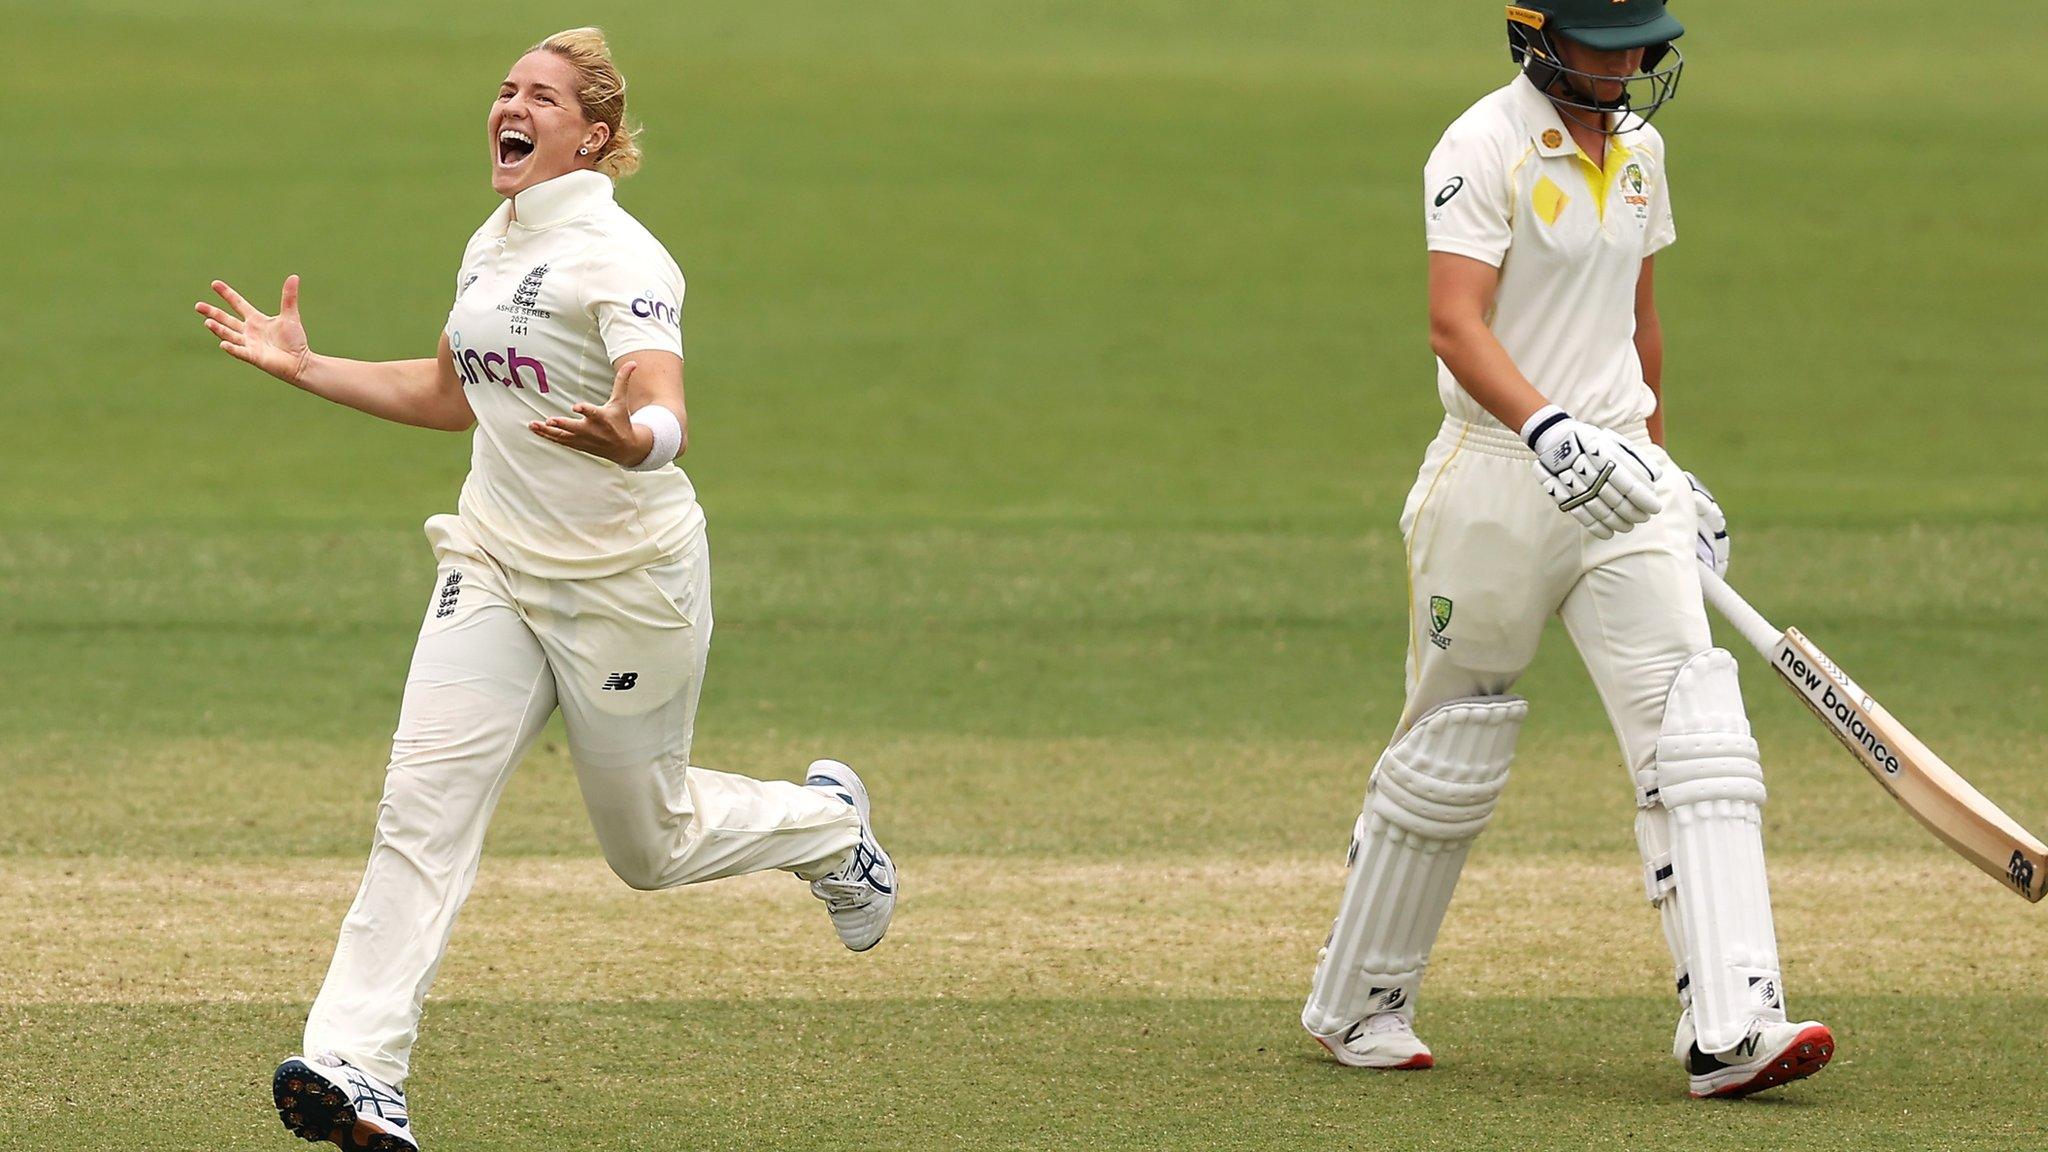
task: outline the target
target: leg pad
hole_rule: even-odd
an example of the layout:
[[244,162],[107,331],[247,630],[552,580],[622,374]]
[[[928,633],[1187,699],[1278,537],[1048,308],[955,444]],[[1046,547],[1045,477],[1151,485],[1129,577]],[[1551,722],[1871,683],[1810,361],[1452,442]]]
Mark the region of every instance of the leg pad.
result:
[[1486,825],[1505,786],[1516,738],[1527,713],[1527,702],[1513,696],[1455,700],[1425,714],[1384,753],[1374,771],[1363,812],[1355,826],[1344,901],[1318,968],[1302,1023],[1315,1035],[1330,1036],[1369,1016],[1392,1011],[1412,1018],[1415,994],[1469,848]]
[[1761,806],[1766,796],[1757,750],[1744,713],[1733,656],[1715,648],[1691,659],[1678,673],[1668,701],[1655,766],[1638,785],[1644,810],[1637,823],[1652,900],[1664,911],[1667,935],[1681,960],[1681,999],[1689,999],[1701,1049],[1709,1053],[1725,1051],[1743,1041],[1754,1019],[1784,1021],[1782,986],[1761,838]]

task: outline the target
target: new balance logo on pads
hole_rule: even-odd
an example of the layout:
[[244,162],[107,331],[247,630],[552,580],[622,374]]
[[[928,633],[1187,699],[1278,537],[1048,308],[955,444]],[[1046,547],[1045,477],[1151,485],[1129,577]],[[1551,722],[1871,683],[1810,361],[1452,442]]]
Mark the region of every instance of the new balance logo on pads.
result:
[[1407,1003],[1407,994],[1405,989],[1400,987],[1386,988],[1371,988],[1368,1000],[1369,1011],[1375,1013],[1400,1011]]
[[1751,976],[1749,980],[1754,1003],[1757,1008],[1766,1011],[1776,1010],[1782,1012],[1784,1005],[1777,981],[1767,977]]

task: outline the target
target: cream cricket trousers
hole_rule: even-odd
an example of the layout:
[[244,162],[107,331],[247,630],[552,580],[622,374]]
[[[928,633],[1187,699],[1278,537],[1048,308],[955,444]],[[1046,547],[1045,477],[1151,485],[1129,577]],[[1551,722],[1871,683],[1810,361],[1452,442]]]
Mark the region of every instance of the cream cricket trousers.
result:
[[1683,663],[1713,645],[1697,577],[1692,496],[1682,473],[1639,425],[1619,430],[1660,472],[1656,488],[1665,510],[1629,533],[1599,541],[1558,508],[1537,482],[1531,452],[1514,433],[1449,418],[1430,447],[1404,510],[1401,525],[1409,550],[1411,621],[1406,702],[1396,738],[1429,710],[1457,698],[1505,694],[1532,662],[1547,619],[1560,615],[1607,711],[1629,772],[1639,772],[1654,760],[1668,694]]
[[692,729],[712,626],[708,553],[702,544],[676,563],[589,580],[541,580],[505,568],[484,552],[458,516],[440,515],[425,526],[438,560],[437,579],[408,676],[368,864],[304,1034],[307,1052],[333,1052],[395,1086],[405,1080],[425,996],[478,866],[485,832],[504,784],[551,714],[560,706],[583,798],[608,864],[632,888],[662,889],[774,868],[819,875],[840,863],[859,840],[858,816],[850,806],[792,782],[759,780],[688,766]]

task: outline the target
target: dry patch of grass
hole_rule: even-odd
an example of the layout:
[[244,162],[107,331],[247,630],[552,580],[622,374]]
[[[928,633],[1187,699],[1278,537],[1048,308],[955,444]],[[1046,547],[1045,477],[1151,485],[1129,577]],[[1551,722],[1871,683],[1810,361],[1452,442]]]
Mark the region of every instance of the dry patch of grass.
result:
[[[487,858],[435,991],[437,996],[506,1001],[780,998],[1284,998],[1302,994],[1342,883],[1334,860],[1206,861],[1173,865],[930,856],[906,860],[907,894],[889,941],[864,957],[843,952],[802,884],[782,875],[755,876],[657,896],[626,890],[597,861]],[[297,1002],[312,996],[359,873],[355,864],[297,859],[178,863],[88,857],[64,861],[13,861],[0,868],[0,921],[10,925],[10,947],[0,955],[0,1003]],[[1781,941],[1794,998],[1802,994],[1978,995],[2035,991],[2035,958],[2048,950],[2048,921],[1948,857],[1783,859],[1774,870]],[[1472,863],[1436,956],[1429,995],[1462,998],[1645,995],[1665,988],[1669,962],[1633,869],[1624,862],[1565,856],[1495,857]]]

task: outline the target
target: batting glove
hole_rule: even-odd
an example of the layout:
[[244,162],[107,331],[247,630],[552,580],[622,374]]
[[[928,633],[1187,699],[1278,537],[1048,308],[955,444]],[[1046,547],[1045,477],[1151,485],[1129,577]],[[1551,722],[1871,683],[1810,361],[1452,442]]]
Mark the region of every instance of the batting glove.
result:
[[1663,509],[1653,487],[1659,477],[1655,469],[1617,433],[1573,419],[1556,406],[1547,406],[1529,419],[1522,430],[1523,438],[1537,455],[1536,472],[1547,493],[1597,539],[1606,539],[1646,522]]
[[1690,487],[1698,522],[1695,544],[1697,556],[1701,563],[1709,567],[1719,576],[1725,577],[1730,564],[1731,546],[1725,514],[1710,490],[1691,473],[1686,471],[1685,477]]

